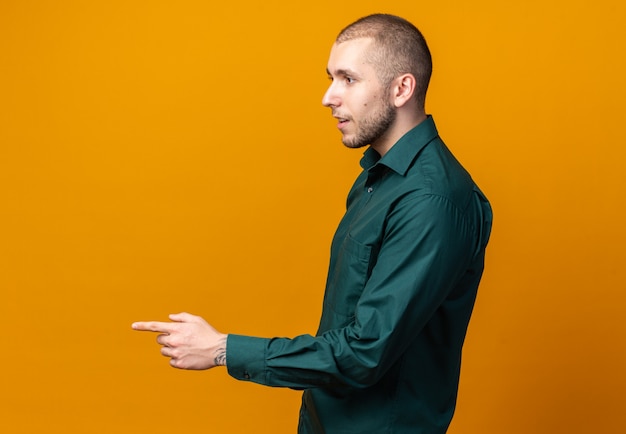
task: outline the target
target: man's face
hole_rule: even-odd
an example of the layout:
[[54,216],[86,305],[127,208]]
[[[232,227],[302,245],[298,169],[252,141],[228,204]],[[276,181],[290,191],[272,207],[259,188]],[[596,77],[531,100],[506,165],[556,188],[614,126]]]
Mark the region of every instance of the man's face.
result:
[[373,40],[369,38],[360,38],[333,45],[331,51],[327,71],[332,82],[323,98],[323,105],[332,109],[333,116],[339,120],[338,127],[343,135],[342,141],[346,147],[357,148],[371,144],[375,149],[377,143],[381,143],[394,122],[396,113],[395,108],[391,103],[389,90],[384,88],[377,75],[374,66],[366,62],[366,54],[373,44]]

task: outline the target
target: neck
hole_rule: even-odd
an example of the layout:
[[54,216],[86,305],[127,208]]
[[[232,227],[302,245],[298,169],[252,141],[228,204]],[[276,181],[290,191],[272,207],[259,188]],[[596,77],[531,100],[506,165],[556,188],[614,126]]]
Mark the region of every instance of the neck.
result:
[[416,113],[407,114],[406,112],[398,110],[397,117],[395,122],[379,140],[369,146],[376,151],[382,158],[395,144],[402,136],[425,120],[427,117],[423,111]]

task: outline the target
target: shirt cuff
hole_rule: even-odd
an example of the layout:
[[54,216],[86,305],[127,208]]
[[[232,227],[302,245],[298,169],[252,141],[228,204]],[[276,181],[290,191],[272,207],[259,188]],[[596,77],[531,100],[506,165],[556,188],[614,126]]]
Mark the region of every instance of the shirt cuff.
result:
[[267,344],[269,339],[231,334],[229,334],[227,340],[226,353],[226,364],[229,375],[236,379],[246,381],[250,381],[261,384],[265,384],[266,374],[266,352]]

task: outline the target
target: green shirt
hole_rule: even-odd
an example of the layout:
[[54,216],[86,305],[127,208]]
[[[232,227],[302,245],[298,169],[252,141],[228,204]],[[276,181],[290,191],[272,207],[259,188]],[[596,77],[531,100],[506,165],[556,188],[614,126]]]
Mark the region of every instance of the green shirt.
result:
[[490,234],[492,215],[488,201],[439,137],[433,119],[429,117],[398,141],[382,158],[370,147],[360,162],[363,169],[348,195],[347,210],[334,235],[320,327],[316,336],[302,335],[292,339],[282,338],[267,339],[229,334],[227,345],[227,368],[232,377],[266,385],[304,389],[299,426],[299,433],[361,434],[368,433],[445,433],[454,412],[458,387],[462,347],[483,269],[485,249]]

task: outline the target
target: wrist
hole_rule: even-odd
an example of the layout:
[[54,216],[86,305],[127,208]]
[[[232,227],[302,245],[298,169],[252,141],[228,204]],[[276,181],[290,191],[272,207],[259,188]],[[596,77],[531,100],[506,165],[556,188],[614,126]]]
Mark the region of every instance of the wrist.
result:
[[217,348],[215,353],[214,362],[215,366],[226,366],[226,347],[228,335],[226,334],[222,334],[219,339]]

